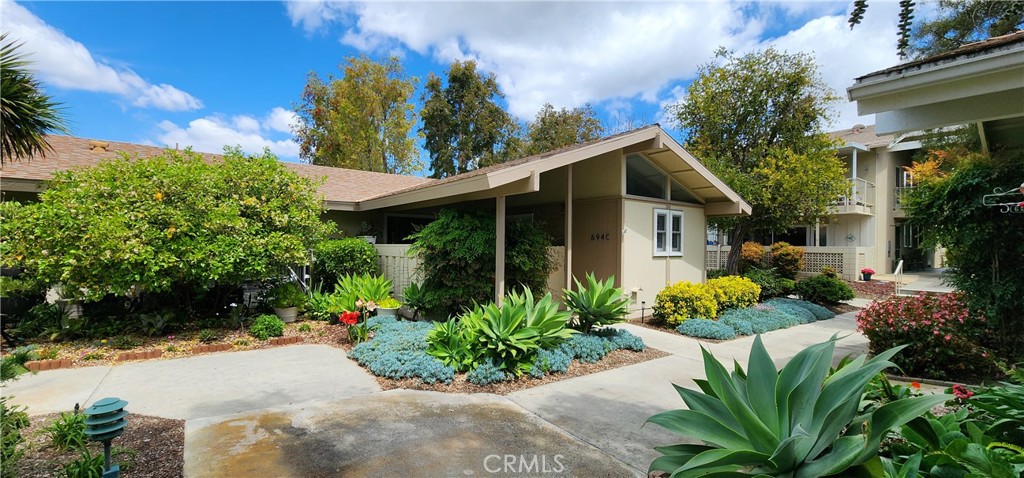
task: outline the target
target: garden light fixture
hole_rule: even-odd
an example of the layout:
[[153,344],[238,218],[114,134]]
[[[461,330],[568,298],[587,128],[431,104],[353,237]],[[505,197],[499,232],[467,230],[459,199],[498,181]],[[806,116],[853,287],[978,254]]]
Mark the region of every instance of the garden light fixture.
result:
[[105,459],[103,478],[119,478],[119,464],[111,464],[111,441],[122,434],[127,425],[126,417],[128,413],[124,408],[128,402],[115,397],[108,397],[98,401],[84,411],[86,417],[85,422],[86,427],[85,434],[89,440],[103,442]]

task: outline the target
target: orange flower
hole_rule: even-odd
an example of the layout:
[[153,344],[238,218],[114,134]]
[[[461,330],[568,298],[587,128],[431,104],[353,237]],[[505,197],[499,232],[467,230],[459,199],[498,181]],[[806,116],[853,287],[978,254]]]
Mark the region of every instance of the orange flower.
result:
[[915,389],[919,389],[921,388],[921,384],[919,382],[913,381],[915,382],[911,382],[910,386]]
[[160,192],[158,192],[154,194],[154,199],[158,201],[162,201],[163,197],[163,194]]

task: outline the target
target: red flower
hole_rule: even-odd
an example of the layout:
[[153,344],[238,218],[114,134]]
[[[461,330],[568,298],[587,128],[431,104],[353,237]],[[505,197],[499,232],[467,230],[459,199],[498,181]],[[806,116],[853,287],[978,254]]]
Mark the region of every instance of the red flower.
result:
[[975,394],[964,386],[965,385],[957,384],[952,386],[952,391],[956,398],[962,400],[966,400]]
[[354,325],[358,322],[359,316],[359,312],[344,312],[340,314],[339,319],[340,322],[347,325]]
[[915,389],[919,389],[921,388],[921,384],[918,382],[915,381],[911,382],[910,386]]

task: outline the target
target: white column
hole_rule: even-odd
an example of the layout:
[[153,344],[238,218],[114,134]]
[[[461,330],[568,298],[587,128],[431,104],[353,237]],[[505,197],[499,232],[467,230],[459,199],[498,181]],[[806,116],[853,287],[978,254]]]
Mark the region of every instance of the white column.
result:
[[820,220],[816,220],[815,227],[815,231],[813,243],[814,246],[819,246],[820,236]]
[[857,206],[857,181],[856,183],[857,173],[858,149],[854,146],[852,160],[852,165],[851,178],[852,188],[851,197],[852,205]]
[[572,263],[573,211],[573,165],[570,163],[567,167],[567,189],[565,203],[565,226],[564,230],[565,260],[564,269],[566,276],[566,288],[571,290],[573,285],[572,276]]
[[504,195],[496,197],[496,240],[495,249],[496,253],[495,266],[495,303],[500,307],[502,303],[502,299],[505,287],[505,238],[506,232],[505,203],[506,197]]

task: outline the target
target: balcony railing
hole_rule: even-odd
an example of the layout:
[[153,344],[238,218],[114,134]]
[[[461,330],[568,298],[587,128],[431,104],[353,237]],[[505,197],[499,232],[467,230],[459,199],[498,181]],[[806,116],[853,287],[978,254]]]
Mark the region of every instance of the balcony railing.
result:
[[835,204],[836,209],[836,213],[841,214],[847,213],[858,214],[873,214],[873,210],[875,194],[875,186],[873,183],[860,178],[849,178],[850,186],[850,193],[839,198]]

